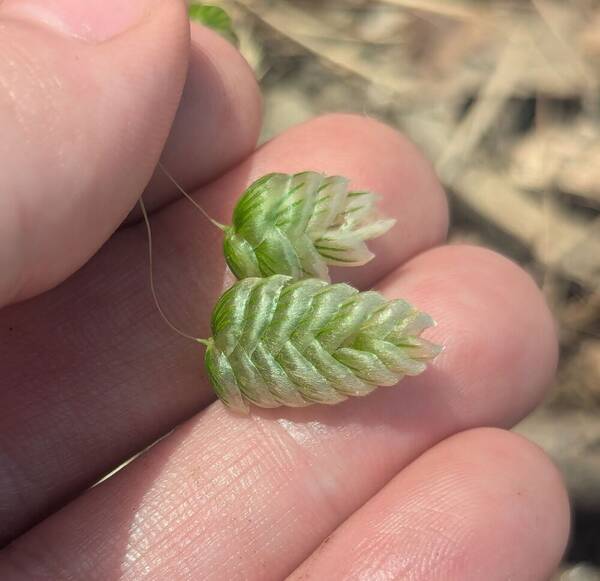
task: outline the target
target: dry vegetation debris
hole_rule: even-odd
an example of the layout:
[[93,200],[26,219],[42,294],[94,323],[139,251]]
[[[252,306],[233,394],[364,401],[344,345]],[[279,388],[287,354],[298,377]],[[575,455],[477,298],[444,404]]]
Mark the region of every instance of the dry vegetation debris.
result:
[[[454,215],[453,240],[475,241],[507,254],[527,268],[540,282],[559,322],[562,356],[558,379],[545,407],[519,428],[544,446],[564,470],[577,509],[596,516],[592,527],[600,527],[600,0],[465,1],[461,0],[231,0],[225,3],[237,20],[243,51],[261,79],[266,102],[265,139],[298,122],[329,111],[349,111],[378,117],[408,134],[431,158],[451,197]],[[564,579],[590,579],[594,570],[583,567],[564,573]],[[600,542],[588,556],[600,566]]]

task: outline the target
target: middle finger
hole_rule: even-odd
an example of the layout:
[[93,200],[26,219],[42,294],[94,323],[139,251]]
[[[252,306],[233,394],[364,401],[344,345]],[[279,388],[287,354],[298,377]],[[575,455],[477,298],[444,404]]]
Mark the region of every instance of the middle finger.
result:
[[339,405],[287,410],[254,411],[250,418],[239,418],[215,403],[110,480],[89,492],[19,540],[5,557],[22,565],[33,552],[37,569],[61,578],[112,578],[115,570],[121,571],[120,579],[137,579],[146,575],[158,579],[281,579],[309,555],[323,539],[420,453],[450,434],[480,425],[510,426],[538,401],[557,360],[551,318],[533,282],[510,262],[490,252],[468,247],[442,247],[422,254],[382,282],[380,290],[389,297],[404,296],[433,315],[440,324],[427,335],[447,348],[428,371],[417,378],[406,379],[397,388],[381,388],[370,396]]
[[[214,397],[203,372],[200,347],[175,335],[162,323],[150,298],[146,259],[147,246],[143,226],[121,230],[88,265],[62,286],[30,302],[7,309],[0,316],[0,344],[11,347],[0,351],[3,386],[0,437],[0,544],[30,525],[74,494],[192,414]],[[245,163],[196,195],[216,219],[227,221],[235,198],[250,180],[270,171],[299,171],[307,168],[346,175],[356,188],[370,189],[383,195],[382,206],[401,223],[374,244],[380,256],[365,268],[348,270],[355,284],[369,285],[399,263],[444,238],[447,224],[446,201],[431,169],[414,147],[392,130],[374,122],[350,116],[331,116],[297,127],[262,148]],[[209,314],[226,281],[221,249],[222,233],[213,228],[183,199],[153,216],[155,243],[155,269],[159,294],[170,318],[194,336],[207,336]]]

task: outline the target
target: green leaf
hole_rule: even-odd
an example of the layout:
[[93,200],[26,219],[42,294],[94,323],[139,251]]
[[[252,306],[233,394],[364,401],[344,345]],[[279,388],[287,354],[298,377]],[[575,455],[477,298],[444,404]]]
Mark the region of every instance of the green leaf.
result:
[[197,2],[193,2],[189,7],[188,11],[190,19],[214,30],[238,48],[239,40],[233,28],[232,20],[225,10],[217,6],[209,5]]

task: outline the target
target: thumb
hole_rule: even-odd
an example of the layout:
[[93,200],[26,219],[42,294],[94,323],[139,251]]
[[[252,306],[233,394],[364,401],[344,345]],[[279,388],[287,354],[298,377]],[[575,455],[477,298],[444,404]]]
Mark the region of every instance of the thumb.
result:
[[172,123],[185,80],[189,39],[189,26],[184,3],[179,0],[105,0],[96,3],[77,0],[6,0],[0,3],[0,217],[0,306],[39,293],[61,282],[95,253],[128,213],[150,179]]

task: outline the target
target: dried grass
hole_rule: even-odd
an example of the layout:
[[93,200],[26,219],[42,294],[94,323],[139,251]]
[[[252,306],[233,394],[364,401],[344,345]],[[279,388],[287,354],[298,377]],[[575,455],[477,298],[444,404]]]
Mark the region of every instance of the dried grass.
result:
[[266,103],[264,140],[298,122],[332,110],[352,111],[377,117],[406,132],[431,158],[450,194],[455,218],[451,239],[476,241],[507,254],[527,268],[538,279],[558,320],[563,354],[557,382],[543,414],[578,409],[600,415],[600,2],[596,0],[467,1],[461,0],[232,0],[226,3],[235,14],[242,37],[242,49],[260,75]]

